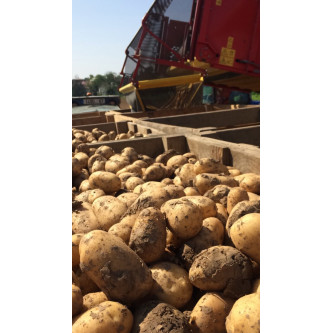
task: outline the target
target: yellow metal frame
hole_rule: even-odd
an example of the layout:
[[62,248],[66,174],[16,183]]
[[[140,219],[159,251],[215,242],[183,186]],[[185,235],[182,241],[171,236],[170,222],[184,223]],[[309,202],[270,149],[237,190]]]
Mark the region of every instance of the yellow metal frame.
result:
[[134,85],[131,83],[130,83],[126,85],[120,88],[119,87],[119,92],[123,94],[127,94],[132,92],[136,89]]
[[195,74],[191,75],[188,75],[175,77],[158,79],[152,80],[139,81],[138,86],[139,90],[151,89],[155,88],[168,87],[194,83],[198,83],[203,81],[203,77],[199,74]]
[[139,93],[139,90],[153,89],[155,88],[168,87],[189,84],[200,83],[198,88],[194,95],[198,92],[199,89],[203,82],[203,78],[201,74],[195,74],[191,75],[187,75],[175,77],[150,80],[138,81],[138,89],[131,83],[127,84],[127,85],[120,88],[119,92],[123,94],[128,94],[134,92],[134,91],[143,111],[146,111],[144,104]]
[[140,104],[143,111],[146,111],[145,107],[140,95],[138,90],[136,89],[135,88],[135,92],[138,100]]

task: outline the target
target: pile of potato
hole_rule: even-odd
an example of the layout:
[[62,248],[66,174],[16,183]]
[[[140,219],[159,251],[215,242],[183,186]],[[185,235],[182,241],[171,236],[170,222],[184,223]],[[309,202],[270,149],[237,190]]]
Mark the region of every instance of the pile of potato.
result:
[[72,145],[74,149],[79,145],[83,143],[95,143],[108,141],[128,139],[131,139],[139,137],[145,137],[149,135],[139,133],[134,133],[133,131],[129,131],[126,133],[117,133],[113,130],[107,133],[95,127],[91,132],[89,131],[72,128]]
[[72,311],[73,321],[72,332],[141,332],[204,332],[252,333],[260,331],[260,176],[253,173],[243,174],[238,170],[209,158],[198,159],[193,153],[180,154],[172,149],[154,158],[138,154],[133,148],[128,147],[117,153],[109,147],[90,148],[85,142],[73,146],[72,169]]

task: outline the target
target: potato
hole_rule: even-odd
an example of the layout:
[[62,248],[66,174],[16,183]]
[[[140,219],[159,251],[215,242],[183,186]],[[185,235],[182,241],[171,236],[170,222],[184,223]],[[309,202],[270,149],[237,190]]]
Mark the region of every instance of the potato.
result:
[[94,155],[97,149],[98,148],[89,148],[89,155],[88,153],[89,157],[90,157]]
[[77,201],[84,202],[88,202],[89,204],[88,200],[89,192],[93,190],[88,190],[86,191],[85,191],[75,196],[75,200]]
[[86,169],[82,169],[79,175],[76,176],[72,178],[72,186],[77,188],[78,189],[80,188],[81,184],[83,181],[88,179],[89,178],[89,174],[87,170]]
[[178,168],[183,165],[187,163],[189,163],[188,162],[187,158],[182,155],[176,155],[168,159],[168,160],[166,165],[175,169]]
[[80,162],[77,158],[73,157],[72,158],[72,177],[76,177],[77,176],[81,173],[82,167],[81,163]]
[[174,183],[172,179],[168,178],[164,178],[161,182],[162,184],[167,185],[173,185]]
[[256,279],[253,281],[252,292],[252,293],[259,292],[260,294],[260,278]]
[[85,235],[81,240],[79,248],[80,254],[80,266],[82,271],[86,272],[89,276],[103,292],[107,295],[108,299],[112,299],[127,305],[139,300],[146,296],[150,290],[153,282],[150,270],[138,255],[133,251],[120,239],[105,231],[95,230]]
[[130,164],[128,158],[124,157],[118,157],[117,159],[111,160],[106,161],[105,167],[105,171],[115,173],[115,174],[120,170],[126,166]]
[[134,193],[140,194],[148,190],[156,189],[161,188],[166,186],[167,185],[160,183],[162,182],[152,181],[148,181],[141,185],[139,185],[133,190],[133,194]]
[[127,179],[125,183],[125,188],[128,190],[133,191],[135,187],[139,185],[144,183],[143,179],[142,179],[138,177],[131,177]]
[[136,173],[128,172],[122,172],[124,173],[120,173],[118,176],[121,181],[121,188],[124,189],[125,189],[125,185],[127,180],[132,177],[136,177],[140,178],[140,175]]
[[200,196],[200,194],[196,188],[194,187],[186,187],[184,190],[185,195],[188,196]]
[[153,164],[155,161],[154,159],[147,155],[140,154],[139,156],[138,154],[138,159],[142,160],[148,164],[148,166]]
[[138,154],[135,150],[135,149],[131,147],[127,147],[123,149],[121,153],[121,156],[125,156],[129,159],[130,163],[132,163],[138,159]]
[[233,167],[228,167],[228,170],[231,176],[234,177],[235,177],[241,174],[240,170],[237,169]]
[[[111,147],[104,145],[102,145],[96,149],[95,154],[97,154],[101,155],[107,159],[107,160],[112,156],[116,153],[115,152]],[[109,139],[108,137],[108,139],[107,142]]]
[[88,164],[89,157],[86,153],[82,152],[79,152],[74,155],[74,156],[79,162],[81,166],[81,168],[87,168]]
[[153,164],[146,169],[143,175],[143,179],[145,182],[150,181],[159,181],[166,177],[166,171],[161,165]]
[[226,209],[227,207],[227,197],[231,189],[232,188],[226,185],[216,185],[211,189],[207,191],[204,195],[204,196],[209,198],[213,200],[216,203],[221,203]]
[[169,184],[171,185],[166,185],[164,188],[167,192],[169,196],[170,199],[174,199],[182,197],[186,197],[185,196],[184,188],[181,186],[175,185]]
[[226,185],[230,187],[234,187],[238,186],[238,183],[232,177],[228,176],[221,176],[216,174],[206,173],[201,173],[196,176],[193,184],[198,190],[201,195],[203,195],[209,190],[213,188],[217,185]]
[[75,138],[85,143],[86,142],[86,138],[84,134],[84,132],[76,132],[74,135]]
[[88,192],[88,197],[87,199],[90,204],[94,204],[93,203],[96,199],[100,197],[105,196],[105,192],[103,190],[99,189],[94,189],[89,191]]
[[250,201],[253,201],[260,200],[260,195],[254,194],[256,193],[248,192],[247,193]]
[[193,287],[189,280],[187,271],[179,266],[175,264],[168,262],[159,262],[151,267],[152,276],[154,280],[153,288],[152,289],[151,294],[158,299],[179,309],[183,307],[192,297]]
[[194,153],[190,152],[184,154],[182,155],[188,159],[193,158],[193,159],[197,159],[197,157]]
[[194,332],[203,333],[217,333],[215,332],[227,333],[225,325],[226,318],[228,315],[234,303],[234,300],[222,297],[219,293],[207,293],[201,297],[193,309],[191,313],[189,322]]
[[170,248],[176,249],[180,247],[184,242],[184,240],[180,238],[173,233],[167,228],[166,229],[166,247],[168,248],[172,247]]
[[100,161],[96,160],[93,164],[91,169],[91,173],[93,173],[97,171],[105,171],[105,165],[106,161]]
[[[121,221],[117,224],[112,226],[109,230],[110,233],[121,238],[127,245],[130,238],[130,234],[134,224],[141,210],[145,208],[151,207],[160,208],[163,203],[171,199],[171,194],[165,188],[166,187],[160,187],[156,189],[152,187],[143,192],[136,200],[123,216]],[[173,191],[173,197],[179,195],[179,191]]]
[[181,199],[188,201],[188,200],[192,202],[199,207],[202,213],[203,218],[214,217],[217,215],[217,210],[216,205],[214,201],[206,197],[200,196],[186,196]]
[[87,179],[85,180],[83,180],[80,185],[79,187],[79,191],[82,192],[84,192],[92,189],[89,183],[89,180]]
[[80,268],[75,271],[75,272],[78,282],[79,285],[83,296],[89,293],[98,292],[100,291],[99,287],[93,282],[85,272],[82,272]]
[[72,284],[73,284],[80,288],[80,283],[78,278],[74,272],[73,270],[72,272]]
[[240,202],[234,207],[230,213],[227,221],[226,228],[227,232],[230,237],[230,229],[231,227],[238,219],[247,214],[254,213],[260,213],[260,200],[256,200],[258,201],[244,201]]
[[99,139],[99,137],[103,135],[104,133],[105,135],[105,132],[98,129],[99,128],[95,128],[91,131],[92,135],[96,138],[94,139]]
[[128,245],[130,239],[130,235],[135,222],[137,215],[132,215],[134,216],[127,216],[124,218],[118,223],[111,226],[108,232],[113,235],[121,239],[124,243]]
[[91,187],[95,189],[98,188],[103,190],[106,194],[110,194],[116,192],[121,189],[121,181],[118,176],[110,172],[102,171],[98,171],[93,173],[89,176],[89,183]]
[[189,239],[193,237],[198,234],[202,226],[203,216],[201,209],[195,204],[188,200],[187,201],[180,199],[173,199],[168,201],[162,205],[161,210],[165,215],[167,220],[167,226],[176,236],[185,240]]
[[110,131],[108,134],[110,140],[115,140],[115,139],[117,135],[115,131]]
[[223,173],[225,175],[229,175],[229,172],[226,166],[222,164],[222,163],[211,158],[200,158],[194,165],[194,171],[196,175],[203,173],[219,174]]
[[82,141],[77,139],[78,138],[76,138],[72,140],[72,152],[75,152],[76,148],[78,145],[83,143]]
[[116,140],[124,140],[129,139],[129,137],[127,133],[120,133],[122,134],[118,134],[116,138]]
[[139,215],[136,220],[131,232],[129,243],[129,247],[146,263],[151,263],[160,259],[164,252],[166,245],[166,222],[164,216],[159,209],[153,207],[149,207],[141,211]]
[[83,299],[81,291],[79,287],[73,284],[72,285],[72,317],[80,313],[82,309],[83,301]]
[[230,236],[236,248],[256,262],[260,263],[260,213],[251,213],[245,215],[240,218],[231,226],[230,231]]
[[75,151],[76,155],[77,153],[82,152],[89,156],[90,151],[89,150],[89,146],[85,143],[81,143],[77,145],[75,149]]
[[98,138],[98,142],[102,142],[109,141],[110,140],[108,134],[104,134],[102,135]]
[[106,162],[107,160],[104,156],[97,154],[95,154],[91,156],[88,161],[88,169],[91,174],[92,172],[92,168],[95,162],[98,161],[102,161]]
[[82,312],[84,312],[88,310],[97,306],[103,302],[108,301],[107,296],[102,292],[97,292],[93,293],[90,293],[83,296],[83,301]]
[[128,165],[118,171],[117,171],[116,175],[118,175],[119,176],[120,174],[126,172],[139,174],[137,175],[142,176],[142,171],[140,166],[131,164],[132,165]]
[[76,234],[72,235],[72,266],[73,268],[79,265],[80,261],[79,252],[79,245],[80,241],[84,234]]
[[138,197],[138,194],[133,193],[129,192],[125,193],[123,193],[118,196],[117,195],[117,199],[121,201],[126,204],[127,208],[129,208],[134,202]]
[[[196,256],[192,265],[189,271],[189,279],[194,286],[202,290],[211,291],[221,291],[223,296],[233,298],[238,298],[250,292],[252,287],[253,271],[252,264],[249,258],[233,247],[217,245],[203,251]],[[80,247],[82,242],[81,240]]]
[[214,217],[209,217],[204,219],[202,228],[198,234],[194,237],[184,243],[180,248],[178,252],[179,256],[183,262],[185,266],[185,268],[189,270],[193,262],[195,256],[204,250],[217,245],[221,245],[224,237],[224,228],[220,220]]
[[231,211],[236,204],[242,201],[250,200],[249,199],[249,197],[246,191],[239,187],[233,187],[235,188],[231,188],[228,194],[227,199],[227,211],[229,215]]
[[193,186],[193,182],[196,176],[195,169],[194,165],[189,163],[185,163],[187,164],[182,165],[179,172],[178,176],[180,179],[184,187]]
[[247,333],[260,333],[260,297],[259,293],[251,293],[253,294],[246,295],[238,299],[234,304],[229,314],[226,319],[226,328],[228,333],[246,332]]
[[174,168],[173,168],[170,166],[168,166],[162,165],[166,172],[165,177],[169,178],[174,176]]
[[130,310],[125,306],[117,302],[105,301],[97,306],[88,310],[79,317],[75,322],[72,327],[72,333],[93,332],[104,333],[117,332],[126,333],[130,333],[133,323],[133,316]]
[[245,190],[245,191],[254,193],[259,195],[260,193],[260,176],[255,174],[247,174],[249,175],[244,175],[244,176],[239,182],[239,187],[240,187]]
[[134,322],[132,332],[133,333],[190,333],[191,332],[189,327],[186,318],[183,313],[174,307],[169,304],[164,303],[156,300],[154,300],[141,304],[135,309],[134,316]]
[[174,149],[170,149],[157,156],[155,160],[158,163],[164,163],[162,164],[167,165],[167,161],[172,157],[178,155],[178,154]]
[[174,177],[173,181],[174,185],[179,186],[183,186],[183,184],[181,178],[179,176],[175,176],[177,177]]
[[93,230],[100,229],[101,229],[101,226],[98,221],[96,215],[95,215],[91,205],[86,202],[84,202],[72,212],[72,231],[74,234],[87,233]]
[[216,203],[217,212],[216,216],[222,223],[225,228],[226,226],[226,225],[228,217],[227,209],[220,203]]
[[102,230],[107,231],[109,230],[111,226],[119,222],[123,214],[127,211],[127,207],[125,203],[115,197],[109,195],[105,195],[98,198],[93,202],[92,207],[93,210]]
[[143,160],[137,160],[133,162],[132,165],[139,166],[142,170],[142,168],[146,168],[150,165],[148,163]]

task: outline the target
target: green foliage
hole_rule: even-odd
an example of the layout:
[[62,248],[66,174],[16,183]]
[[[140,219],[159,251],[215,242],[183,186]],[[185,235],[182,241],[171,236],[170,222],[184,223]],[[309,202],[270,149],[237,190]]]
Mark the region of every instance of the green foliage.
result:
[[89,78],[85,78],[86,83],[89,91],[91,94],[96,96],[101,95],[119,95],[118,88],[121,80],[121,76],[116,74],[112,72],[108,72],[104,75],[97,74],[96,76],[90,75]]

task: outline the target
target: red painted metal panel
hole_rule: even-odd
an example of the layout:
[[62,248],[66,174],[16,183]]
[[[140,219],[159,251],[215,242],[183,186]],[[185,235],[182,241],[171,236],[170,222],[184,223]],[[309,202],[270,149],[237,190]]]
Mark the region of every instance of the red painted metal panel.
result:
[[[199,27],[197,36],[192,38],[195,42],[194,49],[194,55],[198,60],[208,62],[214,67],[233,72],[252,75],[259,76],[260,56],[260,0],[204,0],[201,8],[201,12]],[[226,56],[221,59],[221,53]]]

